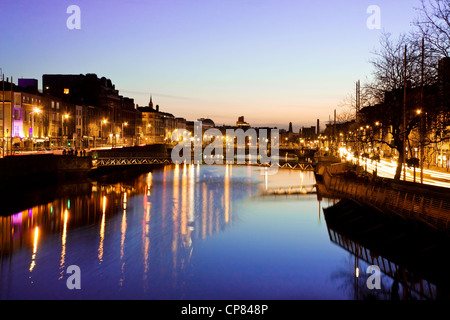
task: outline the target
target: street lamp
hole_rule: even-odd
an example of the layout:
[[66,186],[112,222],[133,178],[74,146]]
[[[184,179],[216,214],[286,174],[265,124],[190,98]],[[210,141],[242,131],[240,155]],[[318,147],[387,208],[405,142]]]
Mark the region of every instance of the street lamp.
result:
[[103,124],[106,124],[107,122],[106,118],[105,120],[104,118],[101,122],[101,143],[103,147]]
[[122,140],[122,144],[123,142],[124,134],[123,133],[124,127],[123,129],[124,125],[127,126],[128,126],[128,122],[124,122],[123,124],[122,122],[122,132],[121,130],[122,138],[121,136]]
[[32,151],[34,151],[34,114],[40,114],[42,110],[37,107],[34,107],[32,112],[28,113],[32,115],[31,135]]
[[423,171],[424,151],[424,125],[423,120],[424,120],[421,109],[417,109],[416,112],[418,116],[420,116],[419,138],[420,142],[420,153],[419,151],[420,159],[419,158],[420,165],[420,183],[423,184]]
[[64,119],[67,120],[68,120],[69,116],[69,114],[65,113],[67,114],[62,115],[62,126],[61,130],[62,134],[61,141],[61,145],[62,147],[64,140],[63,142],[64,133],[65,129],[64,131]]

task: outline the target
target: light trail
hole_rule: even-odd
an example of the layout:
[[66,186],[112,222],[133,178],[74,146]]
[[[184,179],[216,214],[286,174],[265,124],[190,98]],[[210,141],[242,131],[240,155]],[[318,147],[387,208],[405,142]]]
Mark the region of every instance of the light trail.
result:
[[[377,176],[394,179],[397,164],[396,161],[392,160],[381,159],[379,162],[361,157],[354,157],[353,154],[344,148],[340,148],[339,151],[341,158],[344,157],[347,161],[351,161],[353,163],[359,163],[360,167],[366,168],[367,173],[377,171]],[[430,169],[423,169],[423,183],[425,184],[450,188],[450,173],[442,172]],[[414,168],[410,168],[406,167],[406,180],[409,181],[414,182]],[[420,168],[416,168],[415,173],[415,182],[420,184]],[[403,167],[401,172],[403,173]],[[402,175],[402,181],[403,179],[403,174]]]

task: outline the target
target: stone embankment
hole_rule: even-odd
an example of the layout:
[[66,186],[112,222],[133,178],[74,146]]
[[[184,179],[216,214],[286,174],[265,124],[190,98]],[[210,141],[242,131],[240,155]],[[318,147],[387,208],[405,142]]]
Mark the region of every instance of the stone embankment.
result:
[[316,174],[325,187],[327,193],[340,198],[348,198],[386,213],[395,214],[409,220],[426,224],[445,233],[450,234],[450,203],[449,190],[446,188],[401,181],[397,181],[385,178],[371,178],[362,176],[358,176],[344,163],[339,163],[330,165],[318,167]]

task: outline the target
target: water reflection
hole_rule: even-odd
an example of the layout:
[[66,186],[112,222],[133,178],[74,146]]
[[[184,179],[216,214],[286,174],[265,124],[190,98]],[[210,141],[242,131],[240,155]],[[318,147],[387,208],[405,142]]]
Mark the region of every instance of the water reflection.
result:
[[[438,232],[420,225],[408,223],[397,217],[385,215],[368,208],[363,207],[349,200],[343,200],[333,206],[325,209],[325,217],[330,240],[345,250],[350,254],[341,267],[333,274],[332,279],[341,283],[341,287],[355,299],[429,300],[444,299],[450,299],[450,279],[446,266],[446,254],[450,248],[449,238]],[[381,272],[381,288],[376,290],[367,288],[367,278],[373,274],[365,272],[369,266],[377,266]]]
[[[66,269],[71,264],[91,264],[92,245],[96,242],[96,254],[97,266],[93,271],[100,272],[102,263],[108,268],[113,264],[119,263],[120,275],[117,282],[120,287],[127,286],[127,277],[130,277],[130,285],[135,285],[137,270],[142,274],[143,291],[148,290],[150,281],[161,281],[169,277],[176,282],[179,273],[183,271],[189,263],[193,248],[193,238],[205,239],[215,233],[226,228],[233,220],[232,199],[247,197],[243,189],[251,190],[257,186],[247,182],[231,182],[233,171],[230,165],[226,165],[224,173],[213,168],[201,170],[199,165],[175,165],[156,172],[150,172],[135,180],[115,184],[96,182],[91,183],[89,192],[75,197],[63,197],[0,219],[1,237],[0,247],[2,272],[1,293],[6,292],[4,287],[12,278],[25,276],[23,270],[7,267],[29,252],[31,259],[28,269],[29,273],[40,271],[39,264],[43,264],[42,269],[48,268],[53,262],[47,258],[54,258],[56,249],[58,253],[58,280],[64,280]],[[42,243],[46,243],[46,259],[39,259]],[[114,245],[119,236],[118,246]],[[50,275],[46,281],[52,282]],[[167,249],[172,253],[168,256]],[[250,171],[246,177],[250,178]]]
[[[400,299],[408,283],[401,278],[420,275],[424,281],[411,281],[409,286],[421,284],[428,289],[426,281],[436,286],[432,298],[444,295],[435,278],[425,277],[424,269],[411,270],[409,262],[395,252],[381,252],[371,239],[379,239],[366,236],[379,229],[384,236],[380,246],[394,247],[388,241],[397,241],[395,235],[383,231],[378,222],[366,228],[335,218],[347,212],[337,202],[320,194],[268,195],[266,191],[289,186],[311,186],[315,181],[313,173],[294,170],[280,170],[277,175],[272,175],[260,168],[241,166],[206,166],[181,164],[162,168],[122,182],[95,181],[77,189],[84,191],[78,193],[70,192],[51,201],[0,219],[0,299],[52,298],[57,299],[328,299],[352,299],[369,298],[388,299],[397,286]],[[391,275],[389,267],[397,272],[392,273],[392,278],[383,278],[383,291],[368,291],[364,286],[368,275],[365,271],[370,264],[380,265],[385,275]],[[67,270],[70,265],[79,265],[82,275],[81,290],[68,290],[66,286]],[[337,209],[338,214],[328,214],[334,210],[320,210],[324,206]],[[424,249],[431,243],[423,241]]]

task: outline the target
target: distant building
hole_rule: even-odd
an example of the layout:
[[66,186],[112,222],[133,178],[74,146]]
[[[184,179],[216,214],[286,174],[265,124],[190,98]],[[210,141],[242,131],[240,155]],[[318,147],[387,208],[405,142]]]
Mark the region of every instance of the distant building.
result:
[[29,91],[34,91],[34,93],[37,93],[38,91],[38,81],[37,79],[33,79],[27,78],[28,79],[23,78],[19,78],[21,79],[18,79],[18,86],[23,88]]
[[315,140],[317,137],[316,131],[316,127],[314,126],[310,126],[312,127],[304,127],[300,128],[299,132],[300,138],[302,138],[306,140]]
[[202,125],[203,132],[204,131],[215,127],[215,125],[214,121],[208,118],[200,118],[196,121],[201,121]]
[[[85,106],[87,114],[85,118],[89,119],[89,125],[82,136],[85,140],[89,141],[88,146],[95,146],[99,143],[107,143],[112,145],[116,145],[125,140],[133,140],[139,125],[139,115],[135,107],[133,99],[121,96],[110,79],[104,77],[98,78],[96,74],[63,75],[59,74],[43,74],[43,93],[58,98],[64,102],[73,105]],[[76,111],[73,107],[64,111],[71,117],[76,117]],[[79,138],[75,126],[75,119],[70,125],[73,132],[69,133]]]
[[182,129],[186,128],[186,119],[178,117],[176,118],[173,114],[160,111],[159,105],[154,106],[151,96],[148,106],[142,107],[138,107],[137,110],[141,113],[142,121],[142,133],[140,139],[140,144],[150,144],[171,143],[172,133],[177,129]]
[[250,127],[250,124],[246,122],[245,123],[244,116],[240,116],[239,118],[238,116],[238,121],[236,122],[236,126],[239,127]]

